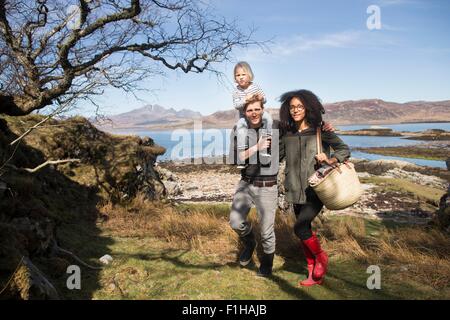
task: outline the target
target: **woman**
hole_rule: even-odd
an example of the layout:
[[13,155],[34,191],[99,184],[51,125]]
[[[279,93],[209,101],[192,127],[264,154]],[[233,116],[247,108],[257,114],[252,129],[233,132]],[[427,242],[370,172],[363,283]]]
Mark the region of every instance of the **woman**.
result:
[[[311,229],[311,223],[324,206],[308,183],[308,179],[315,171],[316,163],[334,166],[339,162],[343,162],[350,157],[349,148],[337,135],[330,131],[321,131],[323,153],[317,154],[316,129],[321,127],[324,108],[316,95],[309,90],[299,90],[285,93],[279,98],[282,103],[280,110],[280,124],[282,131],[282,136],[280,140],[280,157],[286,159],[285,182],[286,200],[293,204],[296,220],[294,232],[300,239],[307,262],[308,272],[308,278],[299,284],[307,287],[316,284],[321,284],[327,271],[328,255],[322,250],[318,239]],[[330,158],[330,147],[334,149],[334,154]]]

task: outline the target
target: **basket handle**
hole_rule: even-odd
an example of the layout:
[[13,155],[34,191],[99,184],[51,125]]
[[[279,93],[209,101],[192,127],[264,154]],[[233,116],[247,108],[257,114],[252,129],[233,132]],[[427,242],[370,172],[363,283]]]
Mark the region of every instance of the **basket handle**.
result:
[[317,150],[317,154],[318,154],[322,153],[321,132],[321,128],[319,125],[316,129],[316,140]]
[[[316,136],[317,154],[323,153],[322,152],[322,147],[321,130],[321,126],[320,126],[316,128]],[[342,171],[339,167],[340,165],[340,164],[337,164],[335,168],[341,175]],[[345,165],[350,169],[351,169],[346,160]],[[320,165],[320,164],[317,160],[316,162]]]

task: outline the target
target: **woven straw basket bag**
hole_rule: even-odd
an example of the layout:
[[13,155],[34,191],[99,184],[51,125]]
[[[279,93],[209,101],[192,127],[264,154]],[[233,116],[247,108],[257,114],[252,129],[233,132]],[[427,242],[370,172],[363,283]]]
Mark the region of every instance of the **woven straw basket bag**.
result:
[[[361,185],[353,164],[354,163],[349,162],[341,163],[316,184],[310,184],[326,208],[332,210],[340,210],[349,207],[358,201],[362,193]],[[319,129],[316,135],[317,139],[318,153],[322,152],[321,134]]]

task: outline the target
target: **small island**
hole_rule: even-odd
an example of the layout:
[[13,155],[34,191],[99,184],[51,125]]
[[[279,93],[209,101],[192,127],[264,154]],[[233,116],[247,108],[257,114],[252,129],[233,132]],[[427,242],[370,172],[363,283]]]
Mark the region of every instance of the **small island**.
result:
[[363,152],[395,157],[410,158],[429,160],[446,161],[450,156],[450,144],[448,144],[441,147],[435,146],[433,147],[428,145],[420,146],[408,146],[386,147],[355,148],[354,150]]
[[366,129],[350,130],[338,130],[335,132],[339,135],[347,135],[366,136],[402,136],[402,133],[391,130],[393,129],[387,128],[364,128]]
[[419,132],[402,131],[400,132],[394,131],[393,129],[380,127],[378,128],[374,128],[370,127],[372,128],[367,128],[355,130],[336,130],[337,135],[344,135],[367,136],[392,136],[405,137],[405,139],[414,140],[437,141],[441,141],[450,140],[450,132],[440,129],[431,129]]
[[406,132],[408,131],[397,132],[389,128],[366,128],[368,129],[363,129],[347,131],[335,131],[340,135],[373,136],[395,136],[402,137],[405,139],[412,140],[427,141],[427,143],[423,143],[416,145],[388,147],[370,147],[366,148],[362,147],[354,148],[354,150],[362,152],[390,156],[408,158],[413,158],[429,160],[445,161],[450,159],[450,132],[440,129],[431,129],[420,132]]

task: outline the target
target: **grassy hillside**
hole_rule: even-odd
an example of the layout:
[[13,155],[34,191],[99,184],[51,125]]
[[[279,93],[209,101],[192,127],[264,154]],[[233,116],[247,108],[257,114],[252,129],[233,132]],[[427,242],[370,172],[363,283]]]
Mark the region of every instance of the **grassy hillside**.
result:
[[[80,232],[88,234],[89,230],[66,228],[60,236],[66,246],[76,248],[79,255],[87,259],[108,253],[115,259],[112,263],[99,272],[82,268],[82,289],[71,291],[65,288],[66,274],[53,278],[64,296],[73,299],[336,299],[449,299],[450,251],[448,236],[436,230],[350,217],[335,217],[319,221],[317,227],[324,246],[330,256],[329,272],[324,285],[307,288],[298,287],[296,283],[306,275],[306,266],[292,230],[293,218],[284,214],[279,214],[276,221],[277,249],[274,265],[274,276],[268,279],[256,277],[259,251],[254,263],[248,268],[238,267],[237,260],[239,250],[237,237],[227,224],[229,205],[183,205],[175,208],[138,198],[126,208],[107,205],[100,210],[106,217],[96,225],[102,231],[95,237],[80,236]],[[369,275],[366,271],[370,265],[378,265],[381,269],[381,290],[368,290],[365,284]],[[250,218],[255,221],[255,212],[251,212]],[[108,238],[107,253],[103,244]]]
[[[23,117],[0,117],[0,298],[33,299],[55,297],[55,294],[49,294],[46,276],[65,272],[68,262],[58,249],[61,244],[59,233],[66,229],[80,231],[79,236],[85,235],[89,240],[100,232],[95,225],[100,213],[98,209],[104,202],[125,203],[139,192],[148,198],[159,199],[164,195],[164,187],[153,167],[157,155],[164,152],[164,148],[157,146],[150,138],[142,139],[136,136],[115,136],[99,131],[83,118],[73,118],[62,121],[50,120],[13,146],[9,144],[43,119],[41,115],[31,115]],[[27,170],[35,168],[49,160],[61,159],[75,159],[79,161],[55,165],[48,165],[34,172]],[[36,269],[35,263],[42,263],[43,273]],[[101,242],[103,248],[110,241]],[[81,223],[84,229],[78,230]]]

